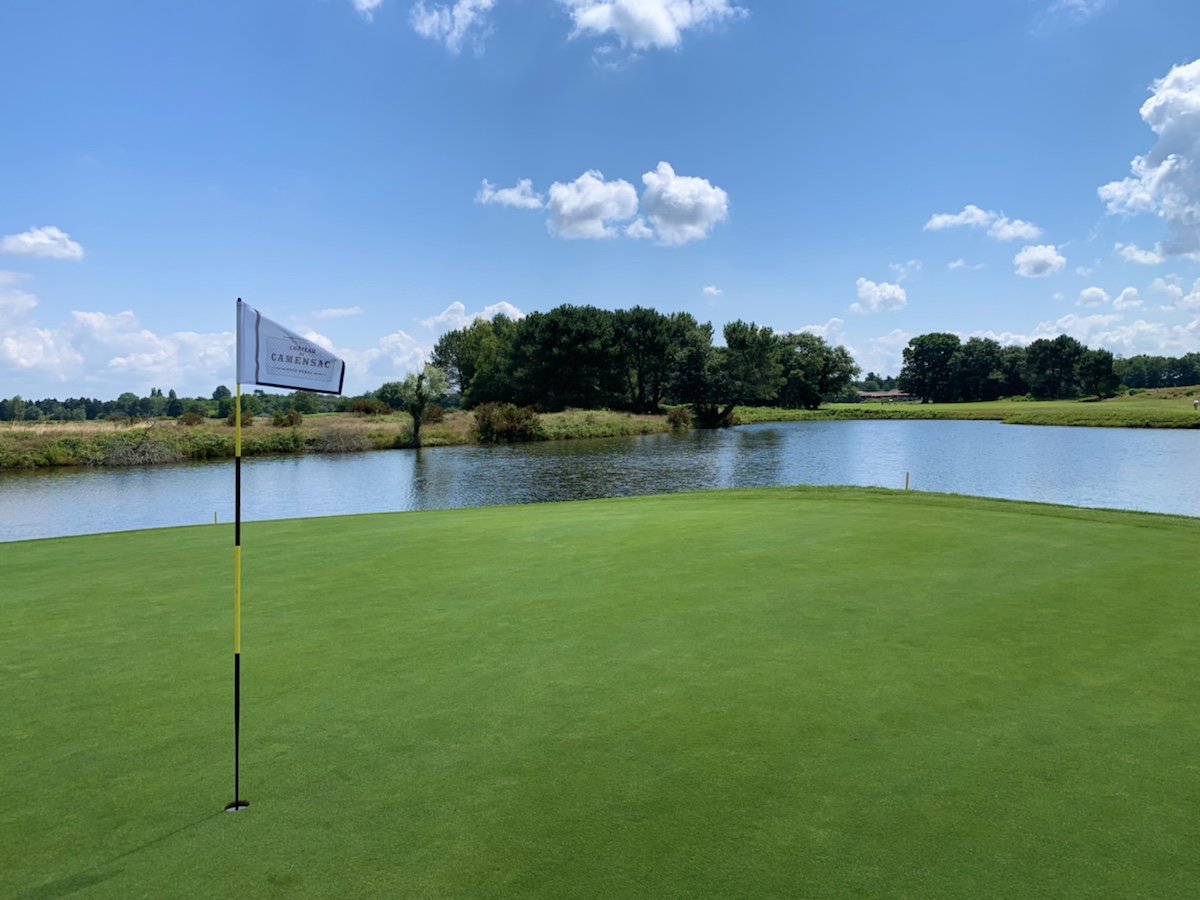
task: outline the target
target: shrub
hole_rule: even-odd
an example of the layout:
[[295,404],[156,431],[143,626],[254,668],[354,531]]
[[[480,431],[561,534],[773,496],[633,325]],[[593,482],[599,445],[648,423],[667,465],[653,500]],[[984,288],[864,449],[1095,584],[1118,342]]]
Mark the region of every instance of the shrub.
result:
[[[254,414],[244,410],[243,412],[241,424],[243,428],[253,427],[254,422]],[[225,420],[226,425],[232,427],[236,426],[235,410],[231,410]]]
[[440,405],[431,402],[426,404],[422,414],[422,419],[424,423],[429,423],[434,424],[441,423],[445,417],[445,411]]
[[295,408],[290,408],[285,412],[279,410],[275,410],[272,415],[272,425],[279,428],[286,427],[296,427],[303,423],[303,417]]
[[485,403],[476,408],[474,434],[479,443],[492,443],[537,440],[542,436],[540,418],[534,409],[530,407],[519,408],[510,403]]
[[181,414],[178,419],[178,425],[186,427],[193,427],[199,425],[203,421],[203,417],[198,413],[193,411],[189,411]]
[[310,445],[311,449],[318,452],[357,452],[371,449],[371,439],[359,432],[347,428],[333,427],[315,437]]
[[670,409],[667,414],[667,420],[673,430],[686,430],[692,427],[692,417],[690,409],[686,406],[678,406]]
[[391,415],[392,409],[387,403],[377,400],[365,398],[359,398],[350,402],[347,407],[347,411],[353,414],[374,416],[383,415]]

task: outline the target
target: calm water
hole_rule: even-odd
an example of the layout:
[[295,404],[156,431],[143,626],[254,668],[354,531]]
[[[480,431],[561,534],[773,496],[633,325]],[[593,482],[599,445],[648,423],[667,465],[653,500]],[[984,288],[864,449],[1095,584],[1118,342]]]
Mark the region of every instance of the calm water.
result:
[[[992,422],[849,421],[845,422],[764,424],[721,431],[582,441],[565,441],[492,448],[466,447],[245,460],[243,471],[243,518],[250,520],[581,499],[740,486],[807,484],[846,484],[902,488],[908,471],[913,489],[1200,516],[1200,432],[1184,431],[1010,426]],[[221,462],[126,470],[89,470],[0,473],[0,541],[178,525],[233,520],[233,462]]]

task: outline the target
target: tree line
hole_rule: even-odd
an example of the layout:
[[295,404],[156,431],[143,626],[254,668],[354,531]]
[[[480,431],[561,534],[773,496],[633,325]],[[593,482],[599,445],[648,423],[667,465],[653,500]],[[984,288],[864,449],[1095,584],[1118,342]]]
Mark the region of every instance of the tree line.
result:
[[734,321],[723,328],[724,347],[715,345],[713,324],[699,322],[686,311],[667,314],[641,306],[616,311],[567,304],[515,320],[499,315],[444,334],[433,350],[432,365],[445,372],[464,409],[487,403],[506,403],[555,411],[570,407],[624,409],[639,413],[658,413],[666,405],[689,404],[702,427],[728,424],[736,405],[769,405],[815,409],[825,399],[843,392],[860,370],[844,346],[830,347],[821,337],[807,333],[781,334],[752,322]]
[[[492,402],[555,411],[569,407],[622,409],[651,414],[668,405],[689,405],[702,426],[727,424],[736,405],[762,405],[814,409],[827,400],[855,400],[856,391],[904,390],[927,402],[984,401],[1019,395],[1047,399],[1113,395],[1117,391],[1200,384],[1200,352],[1171,357],[1142,354],[1122,359],[1103,349],[1091,349],[1069,335],[1037,340],[1026,346],[1004,346],[994,339],[974,337],[964,341],[952,333],[933,332],[910,339],[899,376],[868,375],[856,382],[860,369],[847,350],[809,333],[781,334],[752,322],[735,321],[723,328],[724,346],[715,345],[713,324],[699,322],[689,313],[666,314],[644,307],[612,311],[590,306],[565,305],[516,320],[500,315],[446,333],[436,343],[427,377],[413,376],[355,397],[338,397],[301,391],[273,395],[258,389],[242,394],[242,411],[258,416],[293,410],[303,415],[360,409],[418,409],[425,399],[469,408]],[[185,397],[153,387],[145,397],[126,391],[114,400],[91,398],[0,399],[0,421],[79,420],[178,417],[189,412],[208,418],[227,418],[235,405],[231,390],[221,384],[209,396]]]
[[983,401],[1015,396],[1028,396],[1038,399],[1064,399],[1090,396],[1100,398],[1112,396],[1122,388],[1133,390],[1200,383],[1200,353],[1190,353],[1178,358],[1143,355],[1118,359],[1109,350],[1090,348],[1068,335],[1035,340],[1026,346],[1003,346],[993,339],[973,337],[964,342],[955,334],[936,332],[913,337],[903,351],[903,365],[895,386],[918,396],[922,402]]

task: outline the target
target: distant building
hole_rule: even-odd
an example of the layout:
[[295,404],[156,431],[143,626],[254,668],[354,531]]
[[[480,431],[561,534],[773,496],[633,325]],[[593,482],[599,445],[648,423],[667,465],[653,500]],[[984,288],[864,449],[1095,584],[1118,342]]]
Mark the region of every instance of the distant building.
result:
[[919,400],[918,395],[911,393],[898,390],[890,390],[888,391],[859,391],[858,396],[860,401],[865,400],[889,400],[893,401],[900,400],[912,401]]

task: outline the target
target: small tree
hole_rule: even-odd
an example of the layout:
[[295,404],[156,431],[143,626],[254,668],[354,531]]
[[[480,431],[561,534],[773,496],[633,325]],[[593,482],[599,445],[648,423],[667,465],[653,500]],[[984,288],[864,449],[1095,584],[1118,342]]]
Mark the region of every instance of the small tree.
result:
[[427,363],[422,372],[408,375],[403,382],[390,382],[383,385],[376,393],[378,398],[393,408],[407,412],[412,419],[413,433],[412,442],[413,446],[420,446],[420,428],[426,417],[426,405],[437,402],[445,397],[449,389],[448,378],[442,370]]

